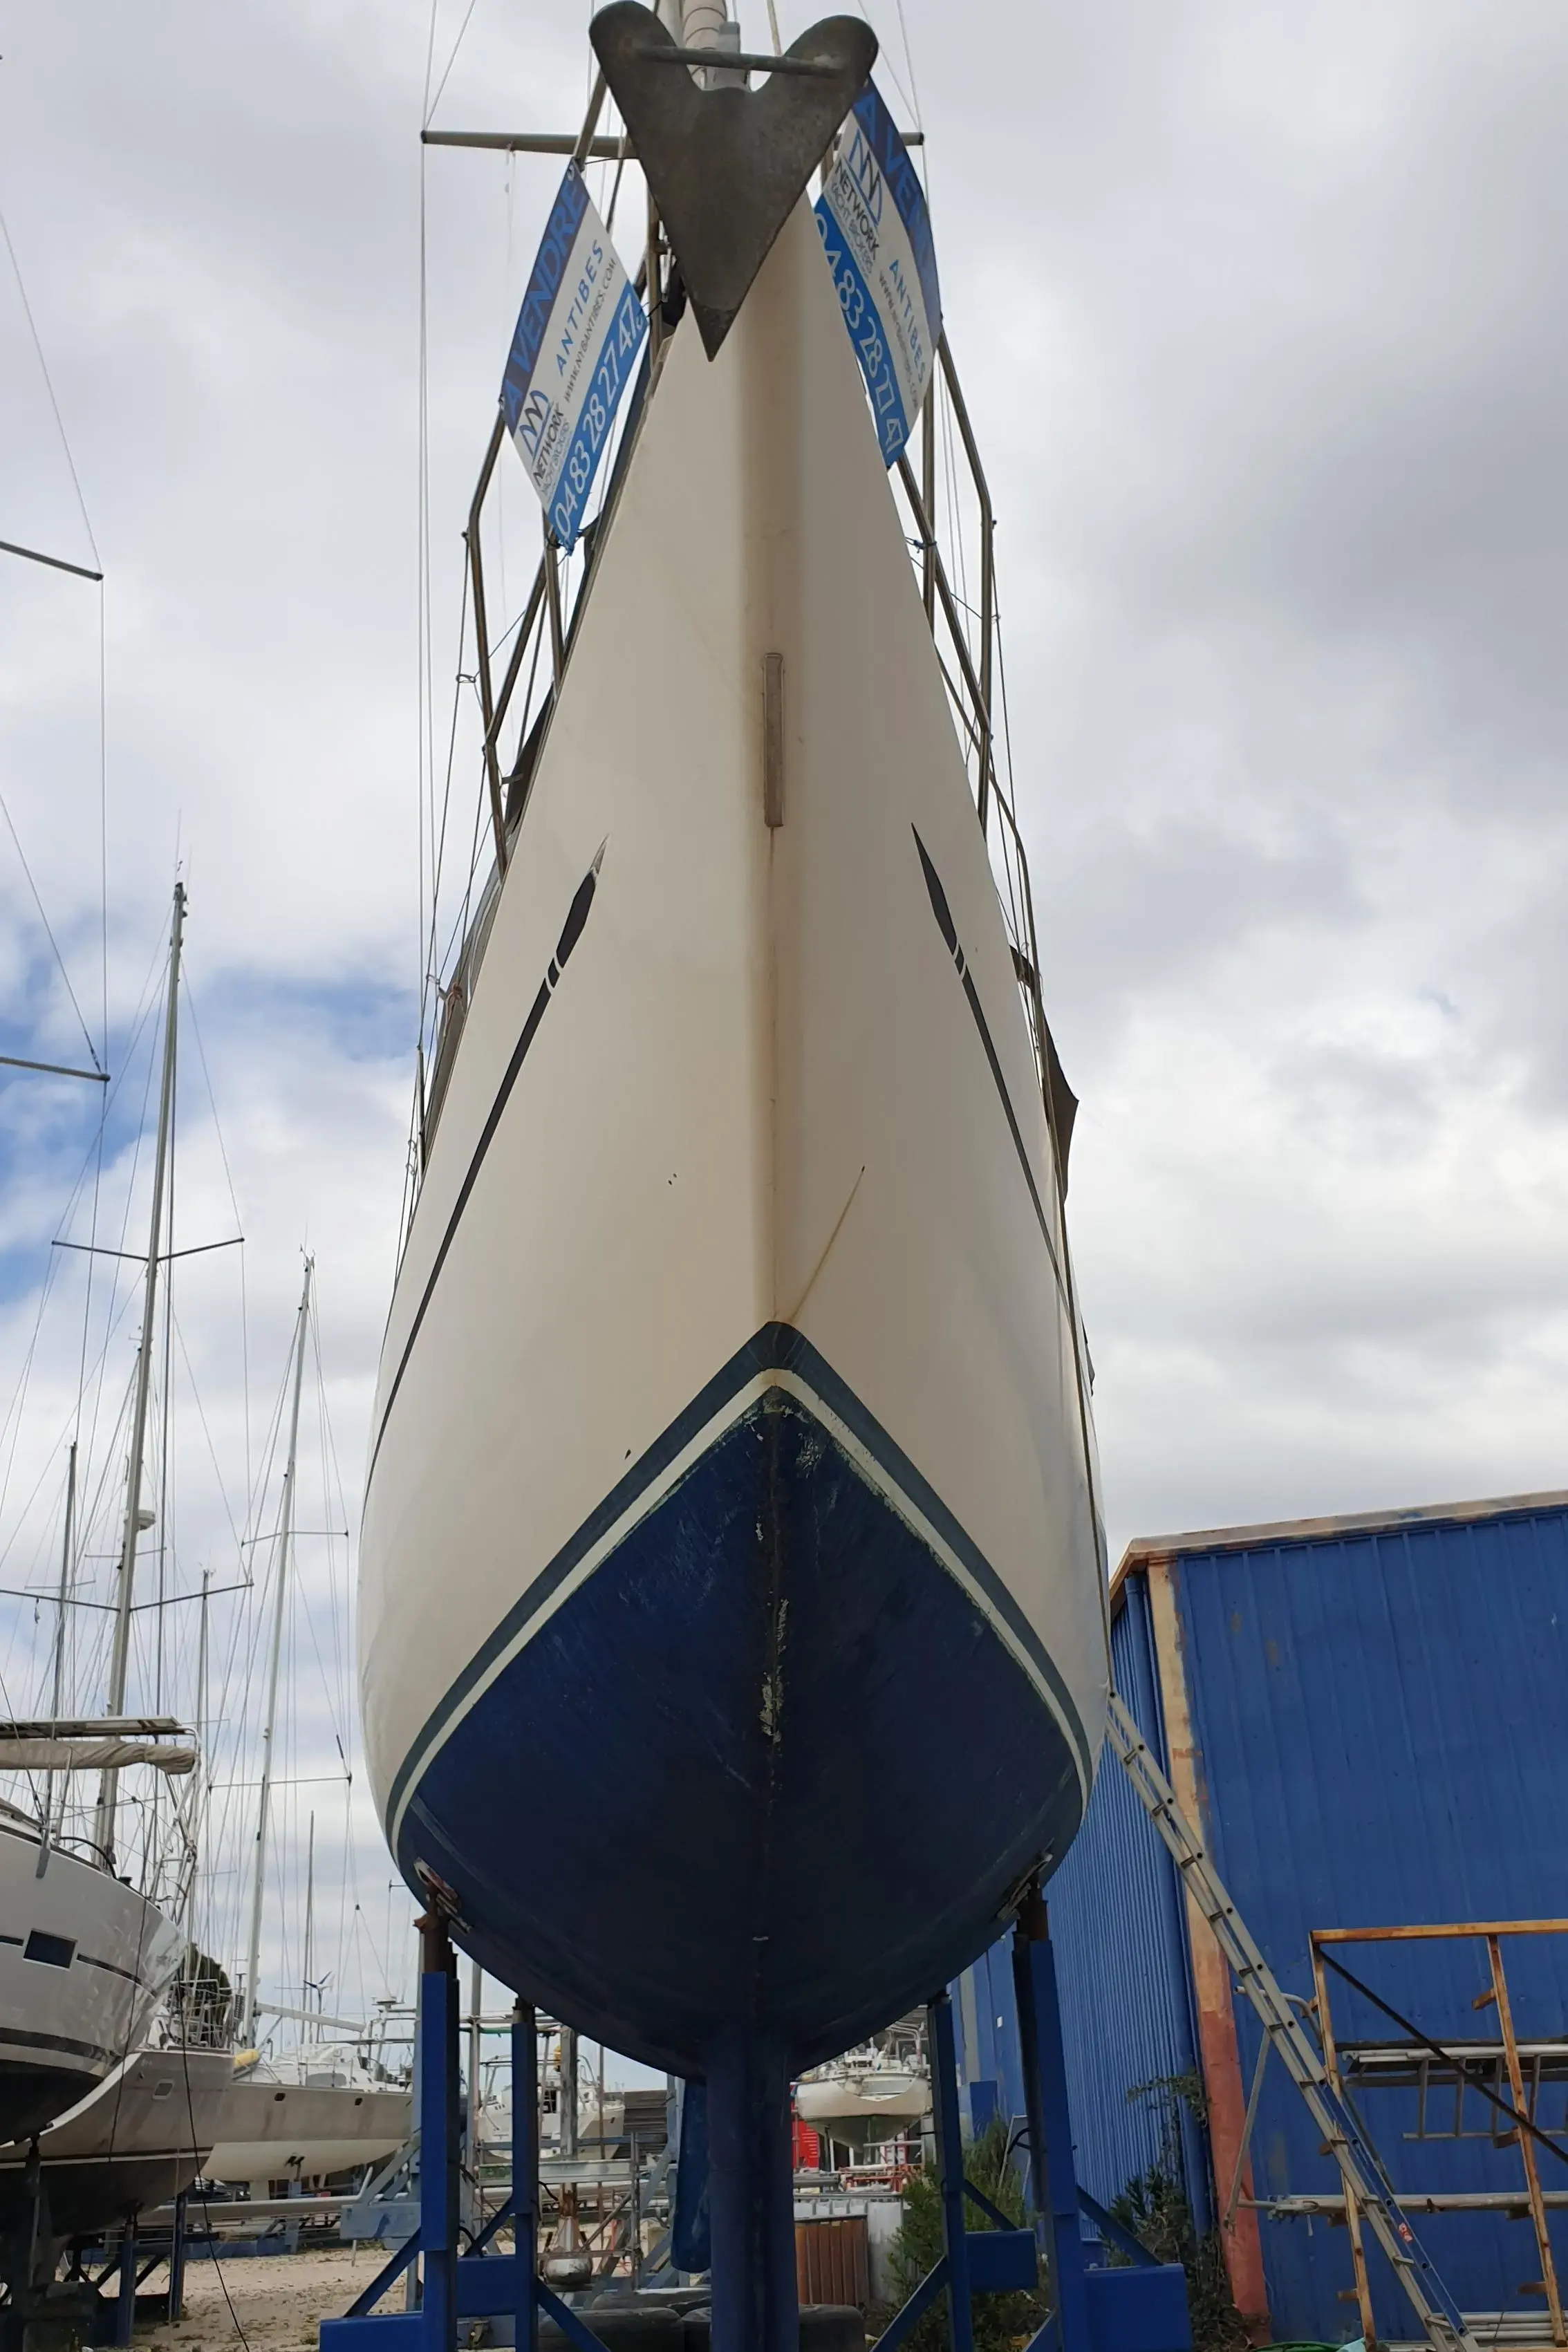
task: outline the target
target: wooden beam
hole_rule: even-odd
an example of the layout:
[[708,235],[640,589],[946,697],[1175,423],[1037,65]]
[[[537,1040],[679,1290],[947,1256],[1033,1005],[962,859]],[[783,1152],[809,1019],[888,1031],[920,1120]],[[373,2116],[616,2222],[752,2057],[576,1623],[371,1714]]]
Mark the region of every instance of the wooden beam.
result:
[[1486,1938],[1513,1935],[1568,1934],[1568,1918],[1547,1918],[1531,1920],[1488,1921],[1437,1925],[1406,1925],[1375,1927],[1346,1928],[1319,1928],[1311,1931],[1311,1942],[1321,1944],[1397,1941],[1472,1937]]
[[[1200,1910],[1189,1896],[1187,1906],[1188,1936],[1198,2021],[1199,2053],[1206,2099],[1213,2171],[1216,2184],[1240,2177],[1240,2199],[1226,2226],[1222,2221],[1222,2246],[1232,2294],[1252,2344],[1268,2344],[1272,2334],[1260,2239],[1248,2152],[1245,2145],[1245,2102],[1228,1964]],[[1164,1723],[1169,1776],[1178,1803],[1190,1820],[1208,1833],[1199,1793],[1199,1768],[1193,1731],[1172,1559],[1149,1559],[1147,1573],[1157,1673]]]
[[[1518,2128],[1513,2135],[1521,2149],[1530,2208],[1542,2268],[1540,2284],[1521,2288],[1521,2292],[1543,2294],[1547,2301],[1552,2345],[1560,2347],[1568,2342],[1532,2137]],[[1521,2116],[1530,2114],[1499,1937],[1493,1933],[1487,1937],[1492,1988],[1498,2009],[1514,2108]]]

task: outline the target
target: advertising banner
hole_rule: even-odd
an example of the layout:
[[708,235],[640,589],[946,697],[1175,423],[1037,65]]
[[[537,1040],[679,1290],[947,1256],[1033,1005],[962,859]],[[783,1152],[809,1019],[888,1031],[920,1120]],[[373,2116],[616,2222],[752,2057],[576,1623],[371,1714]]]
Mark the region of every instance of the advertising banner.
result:
[[816,213],[845,320],[868,386],[886,465],[892,466],[908,443],[930,384],[941,329],[940,291],[926,200],[907,150],[875,84],[868,83],[845,127]]
[[634,372],[647,331],[646,314],[574,162],[563,179],[523,299],[500,393],[506,424],[560,546],[569,551],[576,542],[592,485],[623,393]]

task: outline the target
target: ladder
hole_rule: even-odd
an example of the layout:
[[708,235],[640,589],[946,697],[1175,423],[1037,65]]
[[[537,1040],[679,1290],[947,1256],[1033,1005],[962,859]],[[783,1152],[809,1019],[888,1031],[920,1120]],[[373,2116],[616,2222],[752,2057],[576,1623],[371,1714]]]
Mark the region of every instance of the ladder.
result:
[[1205,1920],[1262,2026],[1342,2170],[1349,2214],[1360,2207],[1436,2352],[1478,2352],[1468,2324],[1404,2214],[1378,2155],[1326,2070],[1323,2060],[1271,1971],[1220,1880],[1197,1831],[1181,1810],[1163,1771],[1128,1709],[1113,1690],[1110,1696],[1107,1736],[1145,1811],[1176,1866],[1189,1896]]

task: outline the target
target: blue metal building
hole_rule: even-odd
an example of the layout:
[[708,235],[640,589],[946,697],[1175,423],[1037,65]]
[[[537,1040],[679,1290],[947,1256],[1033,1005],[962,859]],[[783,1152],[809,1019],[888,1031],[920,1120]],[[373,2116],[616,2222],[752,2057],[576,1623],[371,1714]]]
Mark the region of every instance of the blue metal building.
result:
[[[1208,1840],[1221,1875],[1285,1990],[1307,2002],[1314,1990],[1309,1936],[1318,1930],[1568,1919],[1568,1494],[1142,1540],[1130,1548],[1113,1584],[1113,1656],[1119,1688]],[[1237,2303],[1277,2339],[1346,2340],[1361,2333],[1346,2229],[1268,2207],[1281,2199],[1339,2196],[1340,2178],[1276,2057],[1264,2067],[1250,2136],[1244,2127],[1260,2038],[1202,1923],[1189,1921],[1173,1867],[1115,1762],[1106,1757],[1080,1836],[1047,1891],[1068,2044],[1079,2179],[1103,2202],[1155,2164],[1177,2164],[1202,2227],[1218,2215]],[[1423,2090],[1417,2055],[1391,2054],[1409,2036],[1330,1969],[1331,2021],[1357,2106],[1400,2193],[1508,2197],[1510,2205],[1419,2214],[1421,2238],[1466,2311],[1517,2310],[1543,2321],[1541,2254],[1526,2207],[1522,2158],[1504,2116],[1433,2061]],[[1498,2050],[1499,2027],[1484,1938],[1377,1941],[1325,1948],[1381,1999],[1446,2048]],[[1525,2070],[1527,2110],[1565,2154],[1532,2143],[1543,2191],[1568,2198],[1568,1932],[1502,1938],[1507,1990]],[[1022,2106],[1005,1944],[956,1987],[962,2063],[974,2116]],[[1374,2246],[1367,2255],[1379,2336],[1410,2336],[1412,2319]],[[1568,2253],[1568,2205],[1549,2214],[1558,2263]],[[1481,2057],[1501,2095],[1510,2087],[1495,2058]]]

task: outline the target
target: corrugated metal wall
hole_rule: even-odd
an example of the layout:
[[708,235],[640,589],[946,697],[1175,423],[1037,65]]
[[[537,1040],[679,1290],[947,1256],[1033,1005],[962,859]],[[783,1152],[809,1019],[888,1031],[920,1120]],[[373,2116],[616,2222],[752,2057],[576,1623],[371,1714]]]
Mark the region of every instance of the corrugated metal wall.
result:
[[[1313,1927],[1568,1916],[1568,1513],[1553,1507],[1463,1523],[1429,1521],[1176,1558],[1173,1564],[1206,1832],[1231,1893],[1288,1991],[1310,1996],[1307,1933]],[[1353,1947],[1342,1956],[1354,1972],[1437,2039],[1493,2036],[1496,2013],[1471,2005],[1488,1981],[1482,1945]],[[1416,2140],[1415,2095],[1380,2091],[1363,2099],[1363,2113],[1399,2189],[1517,2189],[1522,2181],[1518,2150],[1494,2147],[1479,2101],[1469,2103],[1471,2137]],[[1276,2336],[1356,2335],[1345,2233],[1283,2221],[1265,2224],[1263,2239]],[[1530,2225],[1489,2214],[1422,2217],[1419,2232],[1464,2309],[1542,2308],[1518,2292],[1541,2271]],[[1304,2108],[1271,2063],[1252,2141],[1259,2194],[1338,2188]],[[1522,2038],[1568,2036],[1568,1937],[1505,1947],[1516,2029]],[[1394,2030],[1366,2003],[1336,1985],[1331,2006],[1341,2041],[1392,2039]],[[1374,2252],[1379,2329],[1408,2336],[1411,2321]],[[1248,2081],[1258,2042],[1250,2011],[1237,2005],[1240,2057]],[[1539,2121],[1554,2131],[1566,2124],[1562,2084],[1544,2094]],[[1545,2185],[1568,2189],[1568,2168],[1541,2151]],[[1556,2217],[1557,2261],[1568,2258],[1568,2231]]]
[[[1047,1891],[1051,1931],[1056,1950],[1079,2179],[1106,2204],[1133,2179],[1160,2162],[1173,2125],[1188,2192],[1201,2229],[1209,2226],[1209,2171],[1192,2113],[1170,2086],[1194,2076],[1197,2060],[1182,1895],[1169,1859],[1115,1759],[1105,1755],[1084,1827]],[[1117,1686],[1157,1754],[1165,1753],[1145,1587],[1140,1582],[1129,1588],[1112,1627],[1112,1660]]]
[[[1556,1503],[1459,1520],[1422,1518],[1173,1556],[1172,1564],[1205,1829],[1229,1889],[1288,1991],[1310,1998],[1310,1928],[1568,1916],[1568,1510]],[[1105,2202],[1161,2156],[1160,2105],[1138,2087],[1193,2072],[1197,2046],[1183,1900],[1172,1868],[1118,1767],[1106,1759],[1080,1835],[1047,1891],[1061,1993],[1079,2179]],[[1468,2095],[1462,2137],[1444,2137],[1435,2098],[1423,2137],[1414,2091],[1363,2094],[1360,2107],[1397,2187],[1409,2190],[1523,2190],[1518,2149],[1494,2144],[1494,2113]],[[1356,1974],[1438,2040],[1493,2038],[1496,2011],[1473,2006],[1489,1981],[1484,1945],[1353,1946],[1341,1956]],[[1346,2233],[1321,2221],[1264,2221],[1262,2237],[1275,2337],[1342,2341],[1359,2334]],[[1541,2275],[1529,2221],[1490,2214],[1421,2216],[1421,2237],[1465,2310],[1543,2310],[1520,2289]],[[1004,1940],[954,1987],[961,2062],[975,2108],[1022,2115],[1008,1944]],[[1258,2195],[1338,2191],[1340,2183],[1297,2096],[1271,2061],[1251,2145]],[[1521,2040],[1568,2040],[1568,1937],[1504,1945],[1515,2023]],[[1165,1751],[1145,1574],[1136,1568],[1124,1579],[1112,1649],[1118,1686],[1159,1754]],[[1345,1986],[1330,1994],[1340,2042],[1394,2039],[1394,2027]],[[1414,2325],[1374,2247],[1370,2254],[1379,2330],[1407,2339]],[[1212,2217],[1210,2166],[1189,2119],[1184,2131],[1183,2165],[1200,2227]],[[1568,2084],[1543,2087],[1537,2121],[1568,2141]],[[1250,2084],[1259,2038],[1248,2006],[1236,2003],[1242,2090]],[[1543,2188],[1568,2190],[1568,2166],[1538,2150]],[[1551,2222],[1560,2277],[1568,2273],[1568,2212]]]
[[795,2221],[795,2248],[797,2290],[801,2305],[834,2305],[867,2308],[870,2301],[868,2219],[862,2214]]
[[[1082,1831],[1047,1891],[1056,1948],[1079,2178],[1091,2193],[1107,2204],[1135,2177],[1157,2163],[1173,2122],[1183,2170],[1202,2228],[1209,2223],[1209,2183],[1202,2141],[1190,2113],[1167,2086],[1194,2074],[1195,2047],[1180,1895],[1173,1867],[1115,1761],[1107,1761],[1100,1772]],[[1008,1937],[998,1943],[953,1988],[960,2068],[977,2120],[994,2097],[1003,2113],[1022,2121],[1024,2105]],[[1112,1651],[1118,1686],[1158,1750],[1163,1753],[1145,1592],[1141,1585],[1131,1591],[1113,1626]]]

